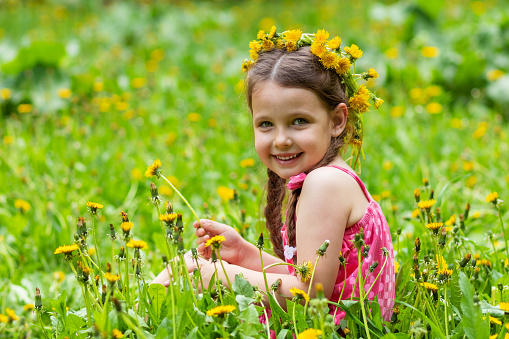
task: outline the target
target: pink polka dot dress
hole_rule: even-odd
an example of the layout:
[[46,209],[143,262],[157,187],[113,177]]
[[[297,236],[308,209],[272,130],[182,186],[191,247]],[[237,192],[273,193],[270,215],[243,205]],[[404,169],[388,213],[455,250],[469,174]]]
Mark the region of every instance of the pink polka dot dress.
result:
[[[352,171],[336,166],[331,166],[352,176],[360,186],[369,202],[368,208],[362,218],[355,224],[345,230],[342,245],[342,254],[346,261],[346,266],[340,265],[332,295],[330,301],[337,302],[341,296],[342,300],[350,299],[353,292],[353,297],[359,297],[359,285],[356,279],[358,272],[358,261],[357,250],[353,244],[354,236],[363,228],[365,245],[370,245],[367,258],[361,257],[361,271],[364,278],[365,289],[368,299],[373,300],[377,295],[384,321],[390,321],[394,305],[395,289],[394,255],[391,236],[388,224],[379,205],[371,196],[360,178]],[[286,262],[293,264],[293,255],[297,249],[289,246],[286,223],[281,230]],[[300,174],[291,178],[288,187],[293,189],[301,187],[305,178],[305,174]],[[336,314],[335,319],[337,325],[345,316],[345,312],[331,305],[329,314]],[[373,272],[369,272],[369,267],[377,260],[378,265]],[[290,274],[295,275],[294,267],[287,266]],[[383,255],[382,247],[387,250],[387,256]],[[376,278],[380,272],[380,277]]]

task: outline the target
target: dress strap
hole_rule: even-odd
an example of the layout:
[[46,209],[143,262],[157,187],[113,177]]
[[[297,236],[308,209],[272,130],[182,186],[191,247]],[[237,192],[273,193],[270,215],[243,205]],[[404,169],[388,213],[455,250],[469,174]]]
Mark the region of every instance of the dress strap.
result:
[[373,200],[371,196],[366,188],[364,184],[358,176],[357,174],[349,170],[348,169],[333,165],[329,165],[328,167],[333,167],[338,169],[346,173],[356,180],[356,181],[362,190],[364,194],[368,201],[369,202],[371,202]]

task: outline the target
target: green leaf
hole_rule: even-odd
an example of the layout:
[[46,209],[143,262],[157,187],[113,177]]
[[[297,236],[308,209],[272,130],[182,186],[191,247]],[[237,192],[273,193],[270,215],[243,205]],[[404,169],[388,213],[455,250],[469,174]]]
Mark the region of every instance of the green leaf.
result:
[[462,272],[459,273],[459,282],[460,288],[463,293],[461,301],[461,308],[463,311],[463,317],[461,323],[463,324],[463,328],[467,337],[472,339],[477,338],[487,338],[489,335],[489,328],[487,328],[486,323],[482,321],[482,314],[479,306],[475,306],[473,301],[474,293],[474,289],[466,275]]
[[453,306],[460,310],[461,308],[461,292],[459,284],[459,271],[457,270],[453,270],[453,275],[451,276],[450,287],[450,301]]
[[167,289],[163,285],[154,283],[154,284],[149,285],[148,290],[149,300],[149,304],[153,309],[155,311],[156,317],[158,320],[160,318],[162,305],[163,305],[167,295]]
[[66,54],[64,45],[60,43],[41,41],[35,41],[30,46],[21,48],[19,49],[17,57],[10,62],[3,64],[1,68],[6,74],[17,74],[28,69],[34,68],[36,65],[40,65],[54,67],[58,66],[61,60]]
[[252,285],[243,277],[239,275],[235,275],[235,279],[232,287],[234,292],[238,295],[242,295],[247,297],[254,298],[254,294]]
[[240,313],[239,318],[241,320],[241,324],[238,327],[240,333],[250,336],[256,336],[262,329],[262,325],[259,321],[259,317],[257,309],[254,305],[250,305],[250,306]]
[[503,317],[505,313],[504,311],[499,308],[489,304],[484,300],[480,301],[481,310],[483,314],[487,314],[498,317]]
[[403,333],[389,333],[387,334],[380,339],[406,339],[411,337],[407,334]]
[[239,309],[239,311],[243,311],[250,306],[250,305],[254,300],[253,298],[249,298],[241,294],[237,294],[235,298],[235,299],[237,302]]
[[287,329],[282,329],[279,333],[277,337],[277,339],[284,339],[289,335],[287,334],[292,333]]
[[83,319],[73,314],[69,314],[66,321],[66,326],[68,333],[73,334],[77,331],[81,329],[86,323]]

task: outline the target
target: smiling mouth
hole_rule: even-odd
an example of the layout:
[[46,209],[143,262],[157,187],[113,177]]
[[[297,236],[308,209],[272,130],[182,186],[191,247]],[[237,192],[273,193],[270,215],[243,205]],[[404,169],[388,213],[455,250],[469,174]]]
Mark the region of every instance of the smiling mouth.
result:
[[298,153],[296,154],[284,156],[282,155],[273,155],[276,159],[284,161],[286,161],[294,159],[301,155],[303,153]]

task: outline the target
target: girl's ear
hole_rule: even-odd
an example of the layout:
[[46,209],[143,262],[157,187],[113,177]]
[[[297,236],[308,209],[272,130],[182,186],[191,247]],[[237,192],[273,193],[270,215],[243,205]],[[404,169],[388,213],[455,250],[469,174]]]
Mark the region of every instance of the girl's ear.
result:
[[331,132],[332,137],[338,137],[344,130],[346,126],[348,115],[348,109],[345,103],[339,103],[334,109],[332,112],[332,117],[331,115],[332,123],[332,134]]

